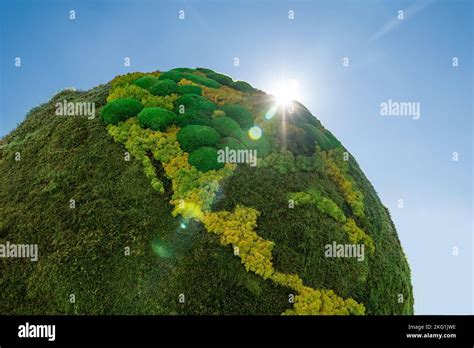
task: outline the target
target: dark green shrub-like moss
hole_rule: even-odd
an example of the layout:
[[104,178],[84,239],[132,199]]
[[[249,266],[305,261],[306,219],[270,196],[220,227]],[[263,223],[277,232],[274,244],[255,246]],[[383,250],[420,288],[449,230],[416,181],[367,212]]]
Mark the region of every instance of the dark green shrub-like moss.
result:
[[237,139],[232,137],[227,137],[219,140],[216,146],[219,149],[225,149],[226,147],[232,150],[238,150],[247,149],[246,145]]
[[188,125],[200,125],[211,126],[211,117],[206,114],[194,111],[193,111],[183,114],[179,114],[178,113],[176,122],[177,124],[180,128],[184,127]]
[[264,134],[257,140],[250,139],[249,135],[248,137],[248,132],[243,131],[241,134],[241,138],[240,138],[243,144],[248,148],[253,150],[257,150],[257,157],[261,158],[266,156],[270,153],[271,149],[271,145],[269,139]]
[[229,104],[222,106],[222,110],[224,111],[226,115],[236,121],[243,129],[247,129],[253,126],[253,116],[249,110],[242,106],[237,104]]
[[210,88],[220,88],[220,83],[214,80],[207,77],[196,74],[194,69],[182,68],[176,68],[164,73],[159,76],[160,81],[161,80],[169,79],[178,82],[183,78]]
[[180,87],[180,86],[176,84],[177,83],[172,80],[168,79],[162,79],[164,80],[159,80],[154,84],[147,89],[154,95],[157,96],[164,96],[169,95],[173,93],[179,93]]
[[196,68],[196,70],[202,72],[206,74],[210,73],[214,73],[214,71],[210,69],[206,68],[205,68],[200,67]]
[[214,146],[220,138],[219,133],[211,127],[199,125],[190,125],[180,129],[177,135],[177,139],[182,149],[188,152],[195,150],[200,147],[205,146]]
[[[304,155],[309,156],[314,154],[315,146],[315,140],[309,138],[307,134],[303,128],[294,126],[294,125],[287,123],[285,127],[280,127],[278,130],[279,134],[277,139],[280,139],[280,145],[282,144],[281,140],[285,138],[284,142],[288,151],[289,151],[295,155]],[[308,126],[308,124],[305,125]]]
[[337,147],[342,146],[341,142],[329,131],[326,129],[325,128],[324,134],[329,141],[330,141],[333,146],[333,147]]
[[232,82],[229,86],[234,89],[244,92],[250,93],[254,91],[255,90],[249,83],[242,81],[234,81],[236,82]]
[[163,131],[176,120],[176,115],[171,111],[163,108],[157,107],[147,107],[142,110],[137,116],[139,124],[142,128],[149,128],[153,130]]
[[234,81],[228,76],[223,74],[217,73],[211,72],[213,73],[208,73],[206,76],[211,79],[216,81],[223,85],[229,85]]
[[217,149],[212,147],[201,147],[196,150],[191,152],[189,156],[188,162],[199,170],[205,172],[211,170],[216,170],[224,167],[224,163],[218,163],[218,156]]
[[153,85],[159,80],[157,77],[151,76],[147,75],[149,76],[144,76],[134,81],[133,84],[142,88],[147,89],[148,89]]
[[181,79],[185,78],[185,73],[180,72],[175,70],[170,70],[170,71],[162,73],[159,77],[159,80],[165,80],[169,79],[175,81],[175,82],[179,82]]
[[117,99],[110,102],[105,105],[101,111],[101,117],[103,121],[107,124],[116,124],[119,122],[127,120],[128,118],[136,116],[143,109],[143,105],[137,100],[132,98],[125,98],[123,99]]
[[201,96],[202,94],[202,88],[198,86],[194,85],[184,85],[179,87],[179,94],[183,95],[186,94],[193,94]]
[[207,77],[194,74],[190,74],[188,73],[184,75],[186,79],[201,85],[211,88],[218,88],[221,86],[220,83],[214,80]]
[[270,140],[267,136],[263,135],[262,136],[262,137],[256,141],[255,145],[252,147],[257,150],[257,156],[261,158],[266,156],[270,154],[271,150],[271,144]]
[[293,111],[294,111],[289,120],[294,124],[298,126],[298,128],[300,123],[308,123],[316,127],[322,127],[322,125],[320,121],[314,116],[311,113],[305,106],[300,103],[296,101],[293,101]]
[[224,137],[228,137],[230,136],[235,138],[239,137],[241,133],[241,129],[239,124],[231,118],[230,117],[223,116],[223,117],[212,118],[212,126],[215,130],[219,132],[220,135]]
[[185,94],[177,99],[175,102],[175,110],[174,110],[177,114],[181,114],[180,111],[180,106],[182,105],[184,109],[184,113],[198,112],[206,115],[211,116],[214,110],[218,107],[213,103],[205,98],[201,96],[193,94]]
[[169,70],[172,71],[177,71],[183,73],[194,73],[196,70],[195,69],[183,67],[178,67],[180,68],[176,68]]
[[332,143],[330,139],[325,135],[323,131],[316,127],[307,123],[301,123],[300,126],[305,132],[306,134],[304,141],[307,147],[314,148],[315,141],[319,147],[323,150],[328,150],[335,147]]

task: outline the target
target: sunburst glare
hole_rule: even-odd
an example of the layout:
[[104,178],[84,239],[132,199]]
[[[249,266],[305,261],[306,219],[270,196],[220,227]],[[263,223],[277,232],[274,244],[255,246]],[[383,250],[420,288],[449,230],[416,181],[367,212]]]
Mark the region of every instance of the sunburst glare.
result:
[[278,82],[273,90],[273,94],[274,94],[277,104],[283,106],[287,106],[291,104],[293,100],[299,99],[299,82],[295,79],[287,79]]

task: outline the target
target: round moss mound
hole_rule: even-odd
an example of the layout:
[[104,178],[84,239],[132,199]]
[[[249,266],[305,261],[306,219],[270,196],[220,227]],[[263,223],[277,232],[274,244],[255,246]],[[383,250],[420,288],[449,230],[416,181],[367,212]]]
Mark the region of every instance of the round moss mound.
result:
[[153,95],[158,96],[164,96],[169,95],[173,93],[178,94],[180,89],[178,85],[173,80],[167,79],[162,79],[164,80],[159,80],[148,88],[148,89]]
[[228,76],[223,74],[211,72],[206,74],[207,77],[218,82],[223,85],[229,85],[234,81]]
[[143,128],[148,128],[154,130],[163,131],[169,126],[176,120],[176,115],[171,111],[163,108],[157,107],[147,107],[142,110],[137,116],[139,124]]
[[342,146],[341,142],[328,130],[326,128],[324,131],[324,134],[329,141],[331,142],[332,146],[332,148],[337,148]]
[[196,83],[207,87],[216,89],[220,87],[221,85],[220,83],[214,80],[207,77],[195,74],[185,74],[184,78],[191,81]]
[[193,111],[182,114],[178,114],[176,120],[177,125],[182,128],[189,125],[199,125],[212,126],[212,122],[211,117],[205,114],[196,111]]
[[314,116],[311,113],[305,106],[300,103],[296,101],[293,101],[293,116],[290,121],[291,123],[296,125],[297,126],[302,123],[308,123],[316,127],[322,127],[322,125],[320,121]]
[[240,125],[243,129],[247,129],[253,126],[254,119],[252,113],[245,107],[238,104],[228,104],[221,107],[221,109],[225,112],[226,116],[230,117]]
[[182,67],[178,68],[174,68],[169,71],[176,71],[182,73],[194,73],[195,71],[195,69],[185,67]]
[[212,119],[212,126],[221,136],[226,137],[231,137],[238,138],[241,132],[241,129],[239,124],[231,118],[229,117],[224,116],[222,117],[216,117]]
[[196,74],[194,69],[176,68],[178,69],[173,69],[169,71],[162,73],[159,77],[160,80],[164,80],[167,79],[175,81],[177,83],[181,81],[182,79],[186,79],[195,83],[211,88],[218,88],[222,85],[220,83],[212,79],[205,76],[201,76],[200,74]]
[[180,129],[177,135],[177,139],[182,149],[188,152],[195,150],[200,147],[205,146],[214,146],[220,138],[219,133],[211,127],[199,125],[190,125]]
[[257,151],[257,155],[260,159],[266,156],[270,153],[271,149],[270,141],[269,141],[268,137],[263,134],[261,136],[259,139],[254,140],[249,137],[248,132],[243,131],[241,134],[240,138],[239,138],[244,145],[248,148]]
[[306,146],[310,147],[314,147],[315,143],[323,150],[328,150],[338,145],[334,143],[327,137],[323,131],[316,127],[307,123],[302,122],[304,123],[300,123],[300,127],[305,131],[305,135],[304,139]]
[[214,71],[210,69],[201,67],[197,67],[199,68],[196,68],[196,70],[202,72],[206,74],[210,73],[214,73]]
[[189,160],[188,160],[191,165],[195,167],[202,172],[206,172],[210,170],[216,170],[224,167],[224,163],[220,163],[218,160],[218,153],[216,148],[210,147],[201,147],[196,150],[191,152],[189,155]]
[[175,70],[171,70],[163,73],[159,76],[159,80],[172,80],[176,82],[177,84],[181,79],[185,78],[185,74],[182,72]]
[[216,146],[219,149],[223,149],[227,148],[231,150],[242,150],[247,148],[247,146],[243,143],[237,139],[232,137],[221,138],[217,143]]
[[119,122],[127,120],[128,118],[136,116],[143,109],[143,105],[137,100],[132,98],[126,98],[122,99],[117,99],[110,102],[101,110],[101,117],[103,121],[107,124],[116,124]]
[[213,103],[204,97],[198,95],[192,94],[187,94],[178,98],[174,103],[175,107],[174,111],[178,114],[183,114],[187,113],[198,112],[206,115],[211,116],[214,110],[218,107]]
[[157,77],[146,75],[148,76],[145,76],[141,77],[133,82],[133,84],[139,87],[146,89],[148,89],[158,81],[158,79]]
[[188,94],[193,94],[201,96],[202,94],[202,88],[198,86],[194,85],[181,85],[179,89],[179,94],[183,94],[181,95]]
[[230,87],[239,91],[244,92],[251,93],[255,91],[253,87],[248,83],[243,81],[235,81],[229,84]]

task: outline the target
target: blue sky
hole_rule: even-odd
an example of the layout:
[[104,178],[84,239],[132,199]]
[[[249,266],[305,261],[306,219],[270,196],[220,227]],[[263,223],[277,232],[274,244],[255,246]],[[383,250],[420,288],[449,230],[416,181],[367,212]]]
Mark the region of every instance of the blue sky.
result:
[[[66,87],[88,89],[129,71],[165,70],[181,66],[205,66],[249,82],[263,90],[270,91],[281,78],[298,79],[301,92],[299,98],[343,143],[355,157],[392,215],[411,267],[415,294],[415,310],[417,314],[473,314],[473,208],[472,204],[473,96],[473,4],[469,1],[233,1],[112,1],[72,0],[0,1],[1,44],[0,136],[9,133],[31,108],[46,101],[58,91]],[[421,119],[380,116],[379,104],[390,99],[405,102],[420,102]],[[131,57],[131,68],[123,67],[123,57]],[[14,66],[14,57],[22,57],[21,69]],[[69,20],[69,10],[76,10],[76,20]],[[459,57],[459,67],[452,67],[452,57]],[[178,11],[185,10],[185,20],[178,20]],[[349,67],[342,67],[343,57],[349,57]],[[398,10],[404,10],[404,20],[397,19]],[[404,199],[404,209],[397,208],[398,199]],[[287,19],[289,9],[295,12],[294,20]],[[459,152],[459,162],[452,161],[452,154]],[[240,67],[233,66],[234,57],[239,57]],[[451,249],[459,247],[459,256],[453,256]]]

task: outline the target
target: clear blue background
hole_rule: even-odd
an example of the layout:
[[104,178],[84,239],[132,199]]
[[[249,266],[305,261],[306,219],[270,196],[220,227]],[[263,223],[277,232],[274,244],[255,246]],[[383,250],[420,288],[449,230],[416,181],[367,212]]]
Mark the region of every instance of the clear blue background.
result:
[[[269,91],[281,77],[299,79],[302,92],[300,99],[343,143],[356,158],[383,201],[390,210],[412,270],[416,314],[473,314],[472,134],[473,130],[473,5],[471,1],[246,1],[50,1],[2,1],[0,11],[1,37],[0,136],[9,133],[31,108],[46,101],[58,91],[69,86],[88,89],[129,71],[165,70],[181,66],[204,66],[250,82],[258,88]],[[416,121],[409,118],[380,116],[379,104],[388,100],[421,102],[421,118]],[[14,68],[14,57],[22,57],[22,68]],[[400,21],[396,17],[399,9],[405,10],[405,19]],[[342,57],[350,57],[350,67],[342,67]],[[130,57],[132,66],[126,69],[123,64],[124,57]],[[177,19],[180,8],[186,11],[186,20]],[[459,67],[453,68],[451,64],[453,56],[459,57]],[[69,20],[69,10],[76,10],[76,21]],[[240,57],[240,67],[233,67],[233,57]],[[295,10],[295,20],[288,20],[289,9]],[[452,162],[453,151],[459,152],[459,162]],[[397,208],[398,199],[404,199],[404,209]],[[452,249],[459,247],[459,256],[453,256]]]

